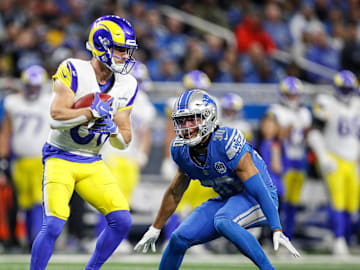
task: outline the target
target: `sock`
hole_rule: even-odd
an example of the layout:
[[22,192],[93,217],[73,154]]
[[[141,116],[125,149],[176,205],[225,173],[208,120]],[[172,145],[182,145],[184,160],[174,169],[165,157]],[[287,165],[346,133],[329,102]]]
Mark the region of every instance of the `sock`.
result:
[[66,221],[58,218],[57,217],[47,216],[44,221],[42,225],[41,229],[36,238],[33,244],[32,249],[32,254],[31,259],[30,270],[43,270],[45,269],[52,254],[56,240],[60,234]]
[[344,230],[346,242],[349,244],[351,243],[351,239],[353,231],[353,226],[350,213],[345,212],[343,213],[344,217]]
[[32,222],[32,211],[33,210],[29,209],[25,211],[25,222],[26,232],[27,242],[30,247],[34,239],[33,237]]
[[344,212],[340,211],[335,211],[337,210],[332,209],[331,213],[331,217],[332,229],[334,234],[336,238],[345,236],[345,217]]
[[37,235],[41,229],[41,228],[43,221],[43,212],[42,205],[40,204],[36,205],[34,205],[31,211],[32,232],[32,243]]
[[171,236],[169,243],[166,248],[162,256],[159,267],[159,270],[174,270],[179,269],[186,251],[189,247],[190,246],[187,241],[179,236],[175,233]]
[[108,224],[105,229],[101,233],[97,241],[95,250],[90,260],[84,270],[98,270],[111,255],[121,242],[127,235],[131,225],[131,221],[130,212],[127,210],[122,210],[109,213],[106,217]]
[[171,235],[179,225],[181,223],[180,218],[181,217],[177,214],[172,214],[174,215],[171,215],[164,227],[164,235],[165,241],[168,241],[170,239]]
[[284,214],[284,233],[290,240],[293,236],[295,228],[295,218],[297,211],[297,206],[295,206],[289,203],[284,203],[284,210],[283,208]]
[[250,259],[261,269],[267,270],[274,269],[260,245],[253,235],[239,225],[233,222],[232,220],[224,218],[217,218],[214,223],[216,230],[222,235],[224,236],[237,246],[240,251]]
[[95,233],[96,233],[96,237],[98,237],[105,228],[106,227],[108,223],[104,215],[100,213],[98,213],[98,222],[96,226]]

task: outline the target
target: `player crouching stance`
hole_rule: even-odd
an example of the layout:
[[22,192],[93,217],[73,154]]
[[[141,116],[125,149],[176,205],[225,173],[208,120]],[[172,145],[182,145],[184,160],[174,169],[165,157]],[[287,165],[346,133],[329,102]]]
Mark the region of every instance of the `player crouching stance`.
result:
[[278,200],[276,190],[268,173],[264,162],[258,154],[246,141],[244,136],[239,130],[228,127],[217,127],[217,109],[214,100],[205,91],[194,89],[186,92],[179,97],[175,103],[172,116],[176,136],[171,146],[171,154],[173,159],[179,167],[176,175],[164,195],[161,207],[153,224],[135,247],[136,251],[146,252],[150,246],[155,252],[155,243],[164,225],[176,208],[191,179],[198,179],[203,186],[212,187],[220,196],[208,200],[195,209],[189,217],[174,231],[161,259],[159,270],[166,270],[179,269],[186,250],[192,246],[210,241],[219,237],[224,236],[236,245],[241,252],[249,258],[261,269],[274,269],[258,242],[246,229],[269,224],[273,233],[274,250],[278,250],[279,244],[284,246],[296,257],[301,256],[282,232],[277,210]]
[[[125,148],[131,139],[131,133],[130,112],[137,93],[137,81],[132,75],[128,74],[135,63],[132,55],[137,46],[135,40],[135,36],[132,26],[124,19],[117,16],[108,15],[99,18],[91,26],[87,47],[92,53],[93,57],[91,62],[73,58],[64,60],[53,77],[54,85],[53,89],[54,93],[50,108],[50,112],[52,119],[52,128],[47,141],[43,148],[43,161],[44,165],[43,188],[44,221],[40,232],[37,236],[33,245],[30,270],[41,270],[45,269],[53,251],[56,239],[60,234],[69,215],[69,201],[74,190],[106,217],[107,225],[98,238],[95,250],[85,269],[90,270],[98,270],[126,236],[131,225],[131,220],[128,203],[118,186],[117,180],[110,172],[98,153],[108,138],[112,146],[121,149]],[[90,93],[96,93],[90,107],[73,109],[73,103]],[[101,92],[114,97],[107,101],[103,101],[100,97]],[[90,127],[83,123],[95,121],[94,125]]]

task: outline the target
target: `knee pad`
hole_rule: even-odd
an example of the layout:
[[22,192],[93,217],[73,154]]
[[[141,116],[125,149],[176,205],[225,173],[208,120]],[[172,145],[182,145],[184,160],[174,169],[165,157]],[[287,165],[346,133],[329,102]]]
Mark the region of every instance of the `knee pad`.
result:
[[170,248],[174,251],[179,252],[184,252],[190,247],[190,243],[187,240],[180,236],[175,232],[176,233],[173,233],[170,239],[169,244]]
[[123,232],[128,232],[131,226],[132,222],[130,214],[131,213],[127,210],[118,210],[120,211],[115,211],[110,213],[107,215],[106,216],[106,220],[107,220],[110,227],[116,230]]
[[61,233],[65,223],[66,223],[66,221],[56,217],[52,216],[47,216],[49,217],[45,217],[45,220],[42,226],[41,230],[46,232],[45,233],[51,238],[56,239],[60,234]]

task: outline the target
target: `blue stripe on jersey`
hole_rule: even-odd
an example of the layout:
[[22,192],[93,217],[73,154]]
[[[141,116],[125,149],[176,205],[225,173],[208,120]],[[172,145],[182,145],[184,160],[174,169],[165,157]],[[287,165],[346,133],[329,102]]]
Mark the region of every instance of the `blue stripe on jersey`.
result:
[[76,70],[73,64],[69,61],[68,60],[67,67],[71,73],[72,80],[71,83],[71,88],[75,94],[77,92],[78,84],[78,79]]
[[138,92],[139,87],[138,86],[137,84],[136,90],[133,96],[130,100],[126,105],[125,107],[127,107],[131,105],[133,105],[134,102]]
[[90,163],[101,160],[101,155],[93,156],[89,157],[87,156],[83,156],[67,152],[48,143],[45,143],[42,150],[42,156],[43,154],[42,161],[44,165],[46,159],[49,158],[57,158],[69,161],[81,163]]

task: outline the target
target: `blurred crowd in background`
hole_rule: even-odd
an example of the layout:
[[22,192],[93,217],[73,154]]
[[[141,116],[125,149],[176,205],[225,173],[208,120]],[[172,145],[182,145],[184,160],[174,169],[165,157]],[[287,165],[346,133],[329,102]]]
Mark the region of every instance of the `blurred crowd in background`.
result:
[[[0,76],[19,76],[20,72],[30,64],[38,64],[44,66],[52,75],[60,60],[70,56],[88,59],[89,54],[85,49],[84,42],[87,38],[88,28],[93,19],[105,14],[115,14],[128,19],[134,26],[139,46],[135,56],[149,67],[151,78],[156,81],[180,81],[184,73],[194,69],[204,70],[213,82],[236,82],[269,83],[278,82],[287,73],[313,83],[331,82],[327,79],[299,68],[299,59],[304,58],[332,69],[349,69],[359,75],[360,69],[360,62],[358,54],[360,9],[358,0],[341,1],[337,0],[297,0],[285,1],[271,0],[255,1],[241,0],[227,1],[207,0],[163,1],[111,0],[89,1],[70,0],[66,1],[54,0],[39,1],[3,0],[0,4]],[[218,29],[205,31],[190,26],[170,12],[165,13],[161,7],[167,4],[232,31],[235,36],[234,44],[222,39]],[[285,64],[275,60],[272,56],[278,50],[290,53],[292,58]]]
[[[195,70],[205,74],[198,88],[207,89],[211,83],[257,83],[260,88],[262,83],[280,84],[285,77],[292,76],[311,84],[334,84],[332,76],[326,76],[303,64],[307,60],[334,74],[341,69],[351,70],[356,77],[360,77],[360,0],[289,0],[260,0],[256,1],[244,0],[223,1],[211,0],[171,0],[167,1],[113,0],[86,1],[82,0],[1,0],[0,5],[0,78],[18,79],[24,70],[35,65],[43,67],[50,77],[54,74],[60,62],[68,57],[90,59],[91,55],[85,48],[89,26],[96,18],[106,14],[118,15],[129,20],[133,24],[139,46],[134,58],[141,63],[132,74],[138,79],[143,90],[151,89],[149,82],[179,82],[186,88],[197,87],[187,76]],[[271,111],[258,120],[258,126],[247,125],[245,119],[241,119],[241,110],[245,104],[239,95],[231,93],[221,98],[218,105],[223,109],[224,123],[238,127],[259,150],[264,148],[265,152],[261,153],[269,162],[275,181],[281,182],[286,170],[281,158],[282,145],[287,139],[281,140],[279,118],[275,117],[278,112]],[[5,250],[20,246],[19,239],[24,236],[26,229],[17,225],[16,199],[12,199],[12,190],[0,188],[0,243],[4,244]],[[155,120],[154,108],[149,107],[148,120],[141,119],[141,110],[134,114],[141,140],[147,140],[144,153],[132,156],[135,161],[136,185],[149,158],[151,138],[144,138],[152,131],[142,131],[145,127],[150,129]],[[303,180],[296,189],[297,195],[285,195],[289,186],[285,183],[278,186],[279,194],[288,204],[281,210],[289,237],[296,236],[296,216]],[[305,178],[322,178],[316,167],[316,157],[305,143],[305,130],[311,128],[311,120],[305,120],[301,135],[297,135],[305,155],[301,159],[307,163],[303,169],[306,174]],[[73,197],[72,212],[69,232],[76,238],[84,238],[83,222],[81,218],[86,210],[79,197]],[[204,30],[187,23],[181,16],[179,12],[195,16],[233,33],[234,40],[225,39],[217,28]],[[164,156],[157,160],[163,178],[171,178],[163,168],[173,169],[168,162],[168,146],[174,134],[170,134],[171,123],[163,124],[165,136],[169,141],[164,143]],[[170,119],[168,101],[164,99],[166,110],[156,112],[163,118]],[[355,215],[352,219],[352,236],[359,232],[358,220]],[[320,227],[327,227],[328,218],[312,220]],[[181,218],[170,223],[164,242]],[[230,247],[205,247],[219,252],[231,251]],[[358,240],[346,239],[348,245],[358,244]],[[348,254],[346,247],[333,252]],[[293,95],[301,96],[301,91],[296,86]],[[176,11],[164,9],[164,4],[173,7]],[[357,82],[352,85],[354,96],[358,86]],[[293,83],[289,82],[286,94],[290,91]],[[27,244],[26,249],[32,245],[30,237]],[[266,231],[257,237],[263,240]],[[322,215],[327,209],[318,209]],[[270,151],[265,144],[270,141]],[[287,55],[286,60],[278,55]],[[0,84],[1,90],[8,87]],[[87,248],[78,247],[81,252]],[[2,91],[0,98],[6,96]],[[313,238],[321,237],[322,233]]]

